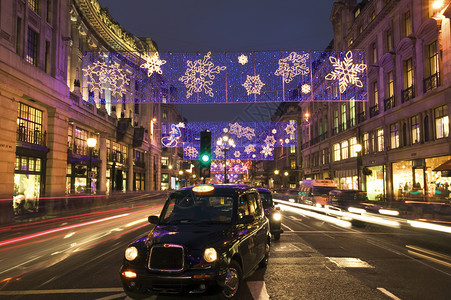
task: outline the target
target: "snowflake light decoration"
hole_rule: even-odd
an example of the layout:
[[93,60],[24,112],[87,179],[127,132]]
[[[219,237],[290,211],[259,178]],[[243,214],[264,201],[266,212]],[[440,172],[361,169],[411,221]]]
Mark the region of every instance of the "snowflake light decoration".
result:
[[249,146],[248,144],[245,148],[244,153],[245,151],[248,155],[252,152],[255,152],[256,150],[255,145],[251,144]]
[[247,94],[247,95],[254,94],[260,94],[261,92],[261,88],[265,85],[261,80],[259,75],[253,76],[251,76],[247,75],[247,77],[246,81],[241,85],[246,88]]
[[267,146],[269,146],[274,147],[274,146],[276,142],[275,138],[273,137],[275,136],[267,136],[265,140],[264,141]]
[[362,73],[366,69],[367,65],[362,63],[360,64],[353,64],[352,52],[348,50],[343,61],[332,56],[329,57],[329,59],[335,69],[324,77],[327,80],[336,80],[338,77],[339,83],[339,87],[340,93],[344,93],[350,83],[357,86],[358,87],[363,87],[363,85],[357,74],[358,73]]
[[119,96],[125,93],[127,90],[126,86],[129,84],[130,80],[128,72],[130,71],[122,69],[119,63],[115,62],[111,64],[105,62],[97,61],[92,64],[88,65],[86,68],[82,69],[87,77],[87,82],[90,87],[90,92],[97,91],[107,90],[107,89],[111,90],[112,95],[117,95]]
[[274,74],[278,76],[282,76],[285,83],[291,82],[296,76],[301,75],[307,75],[310,71],[307,65],[307,61],[309,57],[308,53],[300,55],[295,52],[291,52],[287,58],[279,59],[279,67]]
[[243,65],[245,65],[248,61],[248,57],[246,55],[242,54],[238,57],[238,62]]
[[311,86],[309,84],[305,84],[301,86],[301,89],[302,93],[306,94],[310,93],[311,89]]
[[155,72],[159,73],[157,74],[162,74],[161,65],[165,64],[166,62],[165,60],[161,60],[157,51],[152,55],[145,55],[144,58],[147,61],[143,64],[141,64],[140,68],[142,68],[147,69],[148,73],[148,77],[152,77],[150,76]]
[[184,153],[185,157],[191,158],[193,159],[197,159],[198,157],[198,152],[196,148],[189,146],[184,148]]
[[240,151],[235,151],[234,154],[235,158],[239,158],[241,155]]
[[213,84],[213,79],[215,79],[215,75],[226,69],[226,66],[215,66],[210,60],[211,56],[211,52],[209,52],[204,56],[203,60],[199,59],[193,62],[189,60],[187,62],[187,68],[184,75],[178,79],[183,82],[188,90],[186,96],[188,99],[194,93],[199,93],[203,91],[212,98],[214,94],[211,87]]
[[262,153],[265,157],[265,158],[272,155],[272,151],[275,149],[268,145],[264,146],[263,146],[261,151],[259,152]]
[[295,126],[293,124],[289,124],[285,127],[284,131],[285,130],[288,135],[294,134],[296,130]]

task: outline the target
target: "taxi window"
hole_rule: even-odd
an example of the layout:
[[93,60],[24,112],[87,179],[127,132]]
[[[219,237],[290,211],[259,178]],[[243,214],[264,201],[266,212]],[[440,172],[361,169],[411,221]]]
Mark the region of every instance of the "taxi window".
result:
[[238,213],[238,217],[241,218],[246,215],[249,215],[249,208],[247,199],[245,195],[241,195],[243,196],[240,196],[239,200]]
[[249,209],[251,214],[256,216],[260,216],[262,211],[261,208],[261,206],[258,195],[257,193],[248,193],[247,196],[249,205]]

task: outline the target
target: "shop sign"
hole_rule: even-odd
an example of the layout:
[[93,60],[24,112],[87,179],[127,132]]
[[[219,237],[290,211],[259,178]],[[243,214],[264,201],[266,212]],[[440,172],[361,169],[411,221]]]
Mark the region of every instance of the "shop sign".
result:
[[451,177],[451,170],[442,170],[441,172],[441,176],[444,177]]

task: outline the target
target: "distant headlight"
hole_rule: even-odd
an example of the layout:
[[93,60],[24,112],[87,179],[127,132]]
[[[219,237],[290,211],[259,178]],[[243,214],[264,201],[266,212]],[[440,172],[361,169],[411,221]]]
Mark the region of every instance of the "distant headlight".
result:
[[128,247],[125,251],[125,258],[129,261],[133,261],[138,255],[138,251],[136,247],[132,246],[130,247]]
[[366,210],[364,209],[352,207],[349,207],[348,210],[349,212],[354,213],[362,214],[366,213]]
[[279,212],[275,212],[272,217],[274,221],[280,221],[282,217],[280,213]]
[[203,256],[205,261],[208,262],[213,262],[217,260],[217,251],[213,248],[207,248],[204,250],[204,254]]

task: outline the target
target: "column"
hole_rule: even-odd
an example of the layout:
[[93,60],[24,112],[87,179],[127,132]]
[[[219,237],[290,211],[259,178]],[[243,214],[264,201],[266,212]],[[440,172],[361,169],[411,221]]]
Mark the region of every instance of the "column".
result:
[[127,162],[128,166],[127,185],[127,191],[133,191],[134,172],[133,166],[134,158],[134,149],[131,144],[128,147],[128,153]]
[[102,194],[105,194],[107,189],[106,172],[107,168],[107,154],[106,141],[106,137],[104,133],[99,134],[99,154],[100,164],[98,172],[99,172],[98,177],[99,182],[98,187],[98,192]]
[[145,161],[145,190],[148,191],[152,190],[152,167],[150,151],[145,151],[144,157]]

